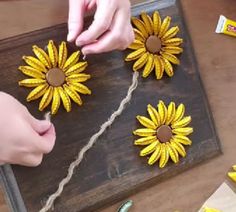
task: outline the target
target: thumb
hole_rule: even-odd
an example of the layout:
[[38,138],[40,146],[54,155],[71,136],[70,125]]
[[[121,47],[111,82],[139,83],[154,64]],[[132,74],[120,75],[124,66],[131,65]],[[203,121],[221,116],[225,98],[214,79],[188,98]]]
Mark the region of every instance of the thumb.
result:
[[68,30],[67,41],[71,42],[75,40],[76,38],[80,33],[82,31],[83,25],[84,12],[85,8],[84,0],[70,0],[69,3],[69,9],[68,26]]
[[30,122],[31,126],[34,130],[35,131],[40,135],[43,135],[44,134],[51,128],[52,124],[50,121],[46,120],[39,120],[35,118],[32,116],[31,115]]

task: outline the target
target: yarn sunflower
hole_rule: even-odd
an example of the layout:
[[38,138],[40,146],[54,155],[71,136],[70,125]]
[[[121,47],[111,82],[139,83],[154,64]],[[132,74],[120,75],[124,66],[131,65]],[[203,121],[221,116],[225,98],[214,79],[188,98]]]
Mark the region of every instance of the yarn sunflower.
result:
[[180,63],[179,59],[174,55],[179,54],[184,50],[179,46],[183,41],[183,39],[175,37],[179,30],[178,25],[170,28],[171,18],[172,17],[166,16],[162,22],[159,12],[155,11],[152,16],[152,18],[144,12],[141,13],[141,19],[136,17],[132,17],[132,23],[134,27],[135,38],[134,42],[127,48],[135,50],[126,56],[125,61],[131,61],[136,60],[133,66],[133,70],[136,71],[143,68],[143,73],[142,75],[145,79],[154,69],[155,71],[156,79],[162,79],[164,72],[171,78],[174,74],[172,63],[173,64],[179,65]]
[[39,106],[39,110],[42,111],[52,102],[51,109],[51,114],[56,114],[59,108],[62,101],[64,107],[67,112],[71,111],[71,99],[79,105],[82,105],[82,101],[78,93],[85,94],[91,94],[89,88],[80,83],[87,81],[91,76],[88,74],[80,73],[84,71],[87,66],[87,61],[79,62],[80,50],[73,53],[68,57],[68,52],[66,42],[61,42],[58,50],[52,40],[50,40],[47,46],[47,53],[42,49],[35,45],[33,47],[33,51],[36,57],[30,56],[23,56],[23,59],[27,65],[18,67],[20,71],[31,78],[25,79],[19,82],[19,86],[31,87],[35,88],[28,94],[27,101],[35,100],[42,97]]
[[150,118],[143,116],[136,116],[137,119],[145,128],[136,129],[132,134],[143,137],[135,140],[134,145],[149,145],[140,151],[140,156],[144,156],[151,155],[148,160],[148,164],[151,165],[159,160],[159,167],[163,168],[171,158],[174,163],[179,163],[179,155],[185,158],[186,154],[184,145],[191,145],[192,141],[186,136],[190,135],[193,131],[193,128],[187,126],[191,121],[191,116],[184,116],[185,112],[185,107],[182,103],[176,108],[175,104],[176,103],[172,102],[166,107],[163,101],[159,101],[157,106],[157,110],[149,104],[147,107],[148,115],[149,113]]
[[235,165],[231,168],[233,168],[233,171],[229,172],[228,173],[228,177],[230,177],[232,181],[233,180],[235,183],[236,181],[236,165]]

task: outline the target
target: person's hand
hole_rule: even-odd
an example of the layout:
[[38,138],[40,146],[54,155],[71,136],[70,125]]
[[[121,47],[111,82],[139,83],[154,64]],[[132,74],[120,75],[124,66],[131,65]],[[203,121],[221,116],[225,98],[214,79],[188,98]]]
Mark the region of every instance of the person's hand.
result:
[[[75,41],[77,46],[83,47],[82,52],[84,55],[96,53],[107,52],[116,49],[122,50],[128,47],[129,44],[133,42],[134,38],[134,33],[130,21],[131,12],[130,11],[130,4],[129,0],[69,0],[69,8],[68,29],[68,33],[67,40],[70,42]],[[84,16],[85,12],[89,11],[96,7],[96,10],[92,24],[90,25],[88,29],[82,32],[83,28],[83,24]]]
[[6,163],[23,165],[28,166],[38,166],[41,162],[44,154],[49,153],[52,149],[54,145],[55,141],[55,130],[53,125],[48,121],[35,119],[23,105],[14,98],[6,93],[0,92],[0,164],[4,164]]

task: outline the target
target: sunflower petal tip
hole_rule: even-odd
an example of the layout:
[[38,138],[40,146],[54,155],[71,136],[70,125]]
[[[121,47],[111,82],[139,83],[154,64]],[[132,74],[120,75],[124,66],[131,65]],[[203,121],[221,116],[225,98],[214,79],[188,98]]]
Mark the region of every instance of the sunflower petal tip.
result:
[[227,174],[229,178],[230,178],[234,181],[236,182],[236,172],[228,172],[228,174]]
[[93,94],[92,93],[91,90],[89,90],[84,94],[89,95]]
[[22,71],[23,67],[24,66],[19,66],[18,69],[20,71]]
[[65,107],[66,112],[70,112],[71,111],[71,107]]
[[148,161],[148,165],[151,166],[155,163],[153,163]]
[[147,78],[149,76],[146,74],[142,74],[143,79],[144,78]]
[[51,109],[51,114],[54,115],[58,112],[57,111],[53,109]]

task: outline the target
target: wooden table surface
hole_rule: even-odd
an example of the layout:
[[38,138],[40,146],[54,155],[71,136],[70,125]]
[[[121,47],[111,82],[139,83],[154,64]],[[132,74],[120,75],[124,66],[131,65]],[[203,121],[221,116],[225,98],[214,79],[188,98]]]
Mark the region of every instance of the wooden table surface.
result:
[[[236,61],[235,56],[236,42],[236,38],[214,33],[215,28],[219,15],[222,14],[232,19],[236,20],[236,1],[232,0],[210,0],[206,1],[192,0],[181,0],[183,9],[194,47],[201,75],[206,91],[222,146],[223,154],[218,157],[204,163],[179,175],[136,194],[130,197],[134,202],[134,206],[131,211],[139,212],[144,210],[148,212],[171,212],[177,210],[184,212],[195,212],[226,178],[226,173],[232,164],[236,163],[236,141],[233,136],[236,131],[236,100],[234,92],[236,91]],[[12,36],[61,23],[66,22],[67,18],[67,1],[53,0],[48,1],[46,0],[29,1],[25,0],[0,1],[0,39]],[[0,191],[0,212],[8,211],[4,198],[3,192]],[[104,212],[110,212],[115,211],[119,204],[117,204],[102,210]]]

